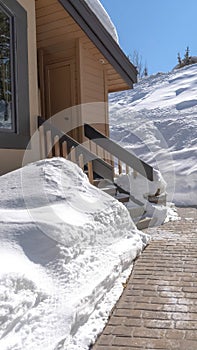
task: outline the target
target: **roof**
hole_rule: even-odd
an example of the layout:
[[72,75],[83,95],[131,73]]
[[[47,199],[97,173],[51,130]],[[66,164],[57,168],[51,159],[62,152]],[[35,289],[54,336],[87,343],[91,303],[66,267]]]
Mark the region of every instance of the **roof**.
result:
[[114,68],[132,89],[133,83],[137,83],[137,71],[133,64],[129,60],[120,47],[99,20],[95,14],[90,8],[84,0],[58,0],[65,9],[81,28],[100,51]]

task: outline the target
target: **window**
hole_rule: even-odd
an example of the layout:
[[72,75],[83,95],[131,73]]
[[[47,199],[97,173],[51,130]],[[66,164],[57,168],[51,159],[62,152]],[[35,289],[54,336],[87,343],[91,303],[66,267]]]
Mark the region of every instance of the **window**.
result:
[[11,72],[13,65],[13,61],[11,53],[12,44],[11,39],[12,35],[11,34],[11,18],[5,13],[0,6],[0,128],[3,129],[14,130],[14,118],[13,114],[12,105],[14,105],[13,100],[13,90],[11,76]]
[[30,135],[29,128],[29,105],[28,82],[27,35],[27,14],[23,7],[15,0],[0,0],[0,148],[9,148],[24,149],[28,144]]

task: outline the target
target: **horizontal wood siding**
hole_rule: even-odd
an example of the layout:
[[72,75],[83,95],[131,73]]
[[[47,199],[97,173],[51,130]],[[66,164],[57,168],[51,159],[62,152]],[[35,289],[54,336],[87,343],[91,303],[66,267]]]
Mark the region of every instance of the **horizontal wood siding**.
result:
[[82,65],[83,71],[81,72],[82,76],[83,84],[83,101],[84,103],[91,102],[106,102],[105,91],[104,70],[102,66],[91,54],[87,49],[83,47],[81,53],[82,51]]
[[81,103],[86,105],[82,106],[82,123],[84,122],[94,124],[99,130],[105,134],[108,134],[108,120],[107,99],[108,101],[107,91],[105,66],[101,64],[98,58],[94,55],[92,55],[89,49],[83,43],[79,42],[80,47],[79,51],[80,57],[80,85],[81,93],[80,91],[81,99]]
[[69,15],[62,6],[57,0],[36,0],[36,6],[37,28],[37,42],[38,48],[42,48],[50,46],[55,44],[64,42],[66,40],[73,39],[73,40],[79,37],[85,37],[85,34],[72,18]]
[[[96,47],[85,34],[74,20],[70,16],[61,5],[57,0],[36,0],[37,44],[38,48],[42,48],[54,47],[55,51],[55,45],[61,44],[67,41],[74,41],[80,39],[84,46],[88,51],[91,57],[95,59],[98,63],[101,59],[103,62],[103,68],[105,68],[107,84],[107,91],[109,92],[122,90],[130,88],[128,86],[112,66],[108,62],[105,58]],[[95,62],[92,66],[92,61],[90,60],[89,69],[92,75],[96,74],[91,70],[95,70]],[[93,98],[92,93],[90,98]],[[90,76],[88,80],[91,80]]]

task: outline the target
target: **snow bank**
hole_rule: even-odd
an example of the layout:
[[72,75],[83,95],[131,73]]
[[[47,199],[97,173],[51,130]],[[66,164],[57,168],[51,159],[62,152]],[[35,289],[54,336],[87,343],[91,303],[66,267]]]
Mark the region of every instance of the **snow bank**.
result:
[[0,182],[0,322],[0,350],[11,350],[58,350],[62,349],[73,350],[86,350],[91,342],[102,329],[110,311],[122,291],[122,282],[131,271],[133,259],[139,254],[147,243],[148,237],[136,229],[125,207],[108,195],[89,184],[86,175],[74,164],[59,157],[51,160],[42,160],[1,177]]
[[118,36],[117,31],[110,17],[102,5],[99,0],[84,0],[88,5],[91,9],[96,15],[102,24],[107,30],[116,42],[118,43]]
[[134,90],[130,90],[125,92],[111,94],[110,99],[110,115],[111,137],[143,160],[153,166],[160,171],[167,185],[168,200],[173,201],[178,205],[197,205],[197,167],[196,163],[197,155],[197,63],[170,73],[159,73],[153,76],[147,77],[134,86]]
[[124,174],[119,175],[116,181],[117,185],[124,189],[125,191],[129,192],[137,199],[141,202],[145,204],[147,202],[147,198],[149,195],[153,196],[156,194],[165,195],[166,193],[166,183],[163,178],[160,172],[156,170],[154,172],[154,180],[152,181],[147,180],[141,175],[135,172],[126,175]]
[[[163,178],[161,174],[158,170],[154,170],[153,175],[153,182],[146,179],[141,175],[135,172],[128,174],[122,174],[117,177],[116,181],[117,185],[126,191],[132,194],[132,196],[140,202],[144,207],[146,213],[146,217],[150,217],[151,221],[150,226],[158,226],[164,223],[164,222],[168,216],[168,207],[165,202],[166,196],[166,183]],[[148,199],[149,196],[155,196],[156,194],[160,198],[164,198],[163,204],[158,204],[150,203]],[[126,205],[128,209],[136,206],[132,200]]]

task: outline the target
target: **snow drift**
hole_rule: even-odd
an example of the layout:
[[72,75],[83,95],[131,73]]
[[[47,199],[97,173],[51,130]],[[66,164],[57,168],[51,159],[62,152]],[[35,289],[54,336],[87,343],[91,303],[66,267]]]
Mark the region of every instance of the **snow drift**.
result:
[[157,169],[159,169],[167,184],[168,200],[173,201],[178,205],[197,205],[197,112],[197,63],[169,73],[159,73],[153,76],[147,77],[134,86],[134,90],[130,90],[125,92],[111,94],[110,99],[110,115],[111,137],[123,146]]
[[90,184],[86,176],[77,165],[60,158],[54,158],[50,160],[42,160],[0,177],[0,321],[0,350],[58,350],[62,349],[73,350],[88,349],[88,346],[102,329],[110,311],[122,291],[122,282],[130,273],[133,259],[139,254],[147,243],[148,237],[136,229],[125,207],[117,201]]

